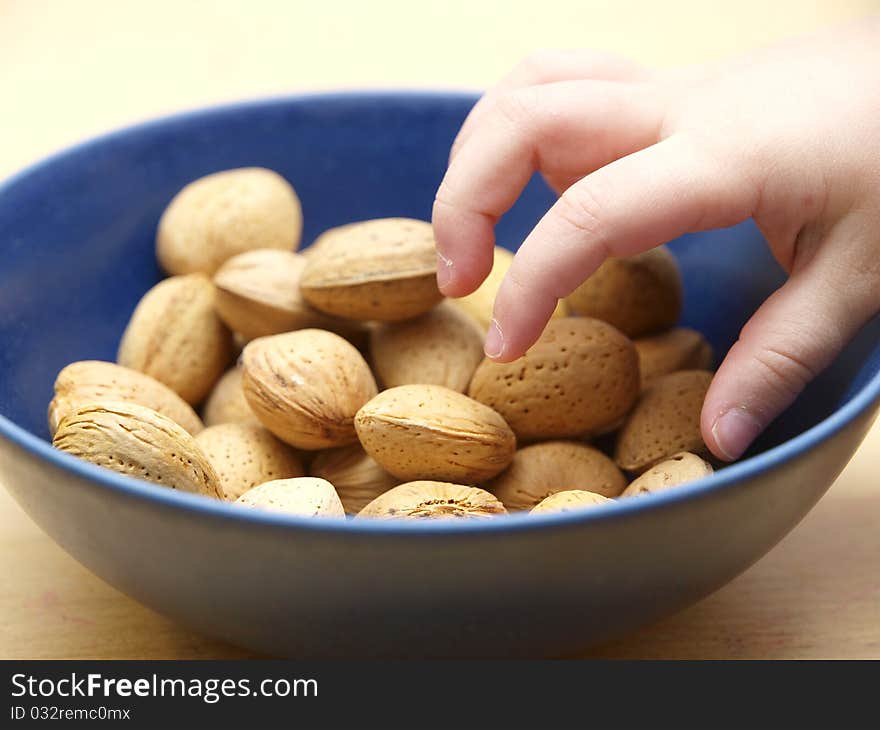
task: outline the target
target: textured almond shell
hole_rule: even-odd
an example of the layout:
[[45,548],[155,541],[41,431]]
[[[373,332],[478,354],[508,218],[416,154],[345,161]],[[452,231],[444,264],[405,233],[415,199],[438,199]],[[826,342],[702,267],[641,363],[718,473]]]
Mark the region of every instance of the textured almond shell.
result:
[[214,287],[208,278],[200,273],[186,276],[176,276],[161,281],[146,293],[137,306],[122,337],[118,355],[119,364],[147,374],[171,388],[190,404],[196,404],[204,399],[225,370],[234,354],[231,333],[217,316],[214,307]]
[[[494,303],[498,290],[505,275],[513,261],[514,255],[511,251],[497,245],[494,249],[493,268],[477,290],[463,297],[449,300],[452,304],[473,318],[484,331],[488,328],[493,316]],[[564,300],[560,300],[551,316],[555,318],[567,316],[568,308]]]
[[321,330],[307,329],[254,340],[246,346],[242,358],[244,394],[251,408],[262,424],[283,441],[299,448],[312,450],[345,445],[357,440],[353,420],[358,410],[377,393],[377,387],[371,371],[360,353],[341,336]]
[[174,421],[194,436],[203,428],[202,421],[188,403],[168,387],[146,374],[113,363],[100,361],[80,361],[68,365],[59,372],[54,385],[54,397],[49,406],[48,415],[50,433],[54,435],[60,421],[72,410],[81,405],[107,400],[114,401],[132,402],[154,410]]
[[247,507],[270,511],[309,517],[344,517],[345,513],[341,502],[332,484],[322,479],[311,477],[273,480],[252,488],[240,496],[234,503]]
[[485,518],[506,513],[503,505],[490,493],[478,488],[444,482],[419,480],[403,484],[386,492],[371,502],[358,514],[358,518],[395,518],[418,519],[454,518]]
[[522,358],[510,363],[498,363],[485,359],[474,373],[468,395],[500,412],[521,441],[572,437],[601,433],[617,423],[631,408],[640,394],[637,354],[632,342],[612,326],[594,319],[570,317],[550,321],[540,339]]
[[373,329],[370,334],[370,349],[375,373],[386,388],[410,384],[436,384],[461,392],[466,390],[476,368],[483,359],[483,335],[473,320],[449,303],[445,302],[425,314],[406,322],[385,323]]
[[674,325],[680,316],[682,305],[682,281],[676,260],[665,245],[631,257],[608,259],[566,299],[572,313],[604,320],[613,325],[630,337],[639,337],[666,329]]
[[408,319],[428,311],[442,299],[436,281],[436,254],[432,228],[428,222],[403,218],[390,218],[365,221],[332,229],[319,237],[307,258],[307,263],[300,280],[302,296],[314,307],[326,313],[351,319],[392,321]]
[[356,514],[375,498],[397,485],[399,481],[382,468],[376,461],[365,452],[361,445],[359,443],[319,452],[311,463],[310,472],[312,476],[323,478],[334,485],[347,513]]
[[172,420],[150,409],[133,403],[106,401],[78,406],[62,419],[54,436],[53,445],[60,450],[120,473],[183,491],[215,497],[220,497],[218,476],[209,462],[190,434]]
[[264,427],[234,423],[225,423],[205,429],[194,439],[218,474],[221,497],[228,501],[234,501],[246,491],[265,482],[302,476],[306,473],[299,455],[289,446],[277,439]]
[[329,316],[316,310],[302,298],[299,288],[299,281],[307,260],[301,254],[275,249],[260,249],[240,254],[229,259],[217,270],[213,280],[216,290],[216,308],[219,316],[233,331],[249,339],[308,328],[328,329],[343,334],[353,328],[352,323]]
[[638,496],[668,489],[711,475],[714,470],[709,463],[697,455],[685,452],[681,452],[647,470],[632,482],[620,496],[627,497]]
[[584,490],[607,497],[616,497],[626,488],[626,479],[614,462],[599,450],[582,443],[561,441],[553,441],[528,446],[517,451],[510,466],[486,487],[500,499],[508,510],[529,510],[554,493],[567,490]]
[[244,394],[242,379],[243,375],[241,367],[234,367],[227,371],[220,379],[212,390],[206,401],[203,410],[204,422],[207,427],[218,425],[222,423],[240,423],[260,426],[261,423],[248,404]]
[[583,490],[567,490],[552,494],[544,499],[530,510],[532,514],[552,512],[566,512],[599,506],[613,501],[602,495]]
[[624,470],[639,473],[677,453],[684,451],[700,454],[708,453],[701,435],[700,418],[703,402],[712,378],[712,373],[700,370],[675,372],[657,379],[651,387],[647,389],[619,432],[615,456],[616,463]]
[[638,355],[643,389],[650,386],[661,376],[681,370],[700,369],[710,369],[714,358],[711,346],[700,333],[692,329],[678,327],[656,335],[643,338],[634,341]]
[[498,413],[458,392],[437,385],[408,385],[389,389],[381,393],[360,409],[355,418],[358,437],[368,454],[387,471],[401,480],[433,479],[471,484],[492,478],[509,465],[517,444],[513,432]]
[[216,173],[200,178],[184,187],[171,201],[160,219],[156,245],[159,263],[166,272],[173,275],[195,273],[213,274],[227,259],[246,251],[261,248],[296,250],[300,241],[302,229],[302,212],[300,202],[293,188],[285,179],[273,171],[261,168],[241,168]]

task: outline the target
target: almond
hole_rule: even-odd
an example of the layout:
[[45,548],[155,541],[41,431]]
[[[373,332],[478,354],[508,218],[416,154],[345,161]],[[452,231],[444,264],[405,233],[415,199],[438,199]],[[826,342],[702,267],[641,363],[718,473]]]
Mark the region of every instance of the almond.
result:
[[642,388],[648,387],[659,377],[679,370],[702,369],[710,369],[713,362],[713,352],[711,346],[700,333],[692,329],[679,327],[669,330],[660,334],[635,340],[634,342],[639,358]]
[[300,294],[299,281],[307,260],[301,254],[275,249],[259,249],[234,256],[225,262],[216,273],[213,280],[217,292],[215,304],[219,316],[234,331],[248,340],[259,337],[308,328],[326,329],[345,334],[358,326],[349,321],[338,319],[320,312],[307,303]]
[[681,451],[703,454],[708,452],[701,435],[700,418],[704,398],[712,378],[712,373],[700,370],[689,370],[676,372],[659,378],[647,389],[619,432],[616,448],[615,461],[624,470],[639,473]]
[[357,440],[353,420],[358,410],[377,393],[377,386],[368,366],[360,353],[348,342],[338,335],[321,330],[307,329],[256,339],[247,345],[242,356],[244,393],[251,408],[262,424],[283,441],[299,448],[312,450],[345,445]]
[[204,422],[206,426],[214,426],[223,423],[239,423],[260,426],[261,423],[250,407],[245,397],[242,382],[242,369],[237,366],[227,371],[216,384],[207,399],[203,410]]
[[565,512],[598,506],[614,501],[602,495],[582,490],[568,490],[552,494],[544,499],[531,509],[532,514],[552,512]]
[[664,490],[711,475],[714,470],[710,464],[695,454],[685,452],[681,452],[647,470],[632,482],[621,495],[625,497],[638,496]]
[[322,479],[311,477],[273,480],[252,488],[240,496],[235,503],[246,507],[310,517],[345,517],[343,506],[332,484]]
[[171,275],[198,273],[211,275],[230,257],[246,251],[261,248],[297,250],[302,232],[302,213],[299,199],[290,184],[275,172],[261,168],[242,168],[215,173],[201,178],[185,186],[171,201],[160,219],[156,242],[157,254],[161,267]]
[[639,376],[637,356],[632,342],[612,326],[594,319],[584,318],[551,319],[539,341],[520,359],[510,363],[497,363],[486,358],[475,372],[469,390],[470,396],[498,411],[510,425],[521,441],[600,434],[619,421],[631,408],[639,395]]
[[483,359],[483,335],[473,320],[451,304],[445,302],[425,314],[405,322],[383,323],[370,332],[370,347],[375,373],[387,388],[410,384],[436,384],[461,392],[465,391],[477,366]]
[[113,363],[100,361],[80,361],[68,365],[59,372],[54,385],[54,397],[50,404],[48,413],[50,433],[54,434],[60,421],[72,410],[81,405],[104,400],[130,402],[150,408],[169,418],[194,435],[203,429],[202,421],[188,403],[166,386],[148,375]]
[[552,441],[529,446],[517,451],[510,466],[490,483],[487,488],[500,499],[508,510],[526,510],[531,509],[552,494],[565,490],[585,490],[607,497],[616,497],[626,488],[626,479],[613,461],[600,451],[583,443],[560,441]]
[[682,281],[676,260],[664,245],[632,257],[608,259],[567,298],[568,305],[575,314],[596,318],[610,323],[630,337],[639,337],[669,328],[678,320],[682,307]]
[[481,489],[462,485],[433,481],[413,481],[394,488],[373,500],[358,514],[358,518],[406,518],[411,519],[422,518],[484,518],[506,513],[503,505],[491,494]]
[[498,413],[458,392],[436,385],[405,385],[383,391],[359,410],[355,418],[357,433],[367,453],[386,470],[401,480],[432,479],[455,481],[459,483],[476,483],[493,477],[509,465],[514,453],[516,442],[513,432]]
[[209,279],[201,274],[172,277],[160,282],[147,292],[136,307],[121,340],[118,356],[119,364],[147,374],[171,388],[190,404],[197,404],[208,394],[231,360],[233,349],[231,334],[217,316],[214,309],[214,288]]
[[[472,293],[463,297],[450,300],[452,304],[471,316],[480,326],[483,332],[488,328],[492,318],[495,298],[502,281],[514,258],[514,254],[510,251],[497,245],[494,249],[493,266],[489,274],[479,287]],[[555,318],[567,316],[568,308],[564,300],[560,300],[551,316]]]
[[217,473],[219,479],[221,498],[233,502],[246,491],[265,482],[304,476],[305,472],[300,456],[291,448],[277,439],[264,427],[236,423],[228,423],[210,427],[202,431],[195,440]]
[[311,464],[310,471],[312,476],[323,478],[334,485],[347,513],[356,514],[370,502],[381,494],[396,486],[399,482],[366,453],[359,443],[319,452]]
[[60,450],[119,473],[183,491],[215,497],[220,497],[219,479],[213,468],[190,434],[169,418],[155,411],[137,404],[118,401],[107,401],[80,405],[69,412],[60,422],[52,444]]
[[412,318],[433,308],[442,298],[436,283],[436,254],[432,228],[428,222],[404,218],[389,218],[360,222],[329,230],[319,237],[309,255],[300,282],[302,296],[316,308],[326,313],[351,319],[392,321]]

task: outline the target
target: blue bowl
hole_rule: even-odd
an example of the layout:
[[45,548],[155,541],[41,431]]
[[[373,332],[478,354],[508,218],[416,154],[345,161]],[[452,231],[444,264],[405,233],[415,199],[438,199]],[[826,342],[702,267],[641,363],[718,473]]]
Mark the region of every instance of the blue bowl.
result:
[[[31,517],[62,547],[103,579],[150,607],[207,634],[266,653],[290,656],[540,656],[570,654],[681,609],[720,587],[760,558],[808,512],[847,463],[877,413],[880,390],[880,321],[873,321],[758,443],[747,459],[683,488],[578,514],[514,515],[487,521],[418,523],[321,521],[250,511],[117,475],[53,450],[47,440],[46,409],[58,369],[79,359],[113,359],[120,334],[139,297],[160,278],[153,247],[156,223],[164,206],[186,182],[216,170],[254,165],[275,169],[292,181],[303,200],[306,242],[328,227],[359,219],[398,215],[427,218],[451,140],[475,98],[445,93],[365,93],[295,97],[209,109],[133,127],[67,150],[21,173],[0,188],[0,464],[3,482]],[[688,236],[671,244],[683,270],[686,288],[684,322],[705,332],[719,353],[726,350],[751,312],[783,279],[755,226],[745,226]],[[537,179],[499,226],[499,241],[514,249],[553,198]]]

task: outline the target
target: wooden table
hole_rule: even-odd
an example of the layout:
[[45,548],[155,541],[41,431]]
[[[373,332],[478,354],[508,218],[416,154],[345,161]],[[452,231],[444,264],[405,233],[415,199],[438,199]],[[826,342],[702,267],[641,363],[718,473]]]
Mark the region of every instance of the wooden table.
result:
[[[151,2],[0,0],[0,94],[4,134],[0,142],[0,177],[47,152],[98,131],[174,109],[223,100],[302,89],[361,86],[437,86],[478,88],[488,85],[520,57],[537,48],[589,46],[618,51],[648,63],[688,62],[721,55],[876,8],[874,0],[848,0],[806,4],[796,0],[745,0],[724,6],[692,0],[593,2],[589,0],[551,0],[522,9],[507,0],[453,0],[425,5],[404,0],[301,5],[287,2]],[[875,465],[880,457],[880,426],[872,432],[833,489],[797,529],[764,559],[722,590],[687,611],[588,654],[601,657],[731,658],[880,657],[880,492]],[[43,535],[0,489],[0,658],[230,658],[251,656],[246,652],[192,633],[129,600],[87,572]]]

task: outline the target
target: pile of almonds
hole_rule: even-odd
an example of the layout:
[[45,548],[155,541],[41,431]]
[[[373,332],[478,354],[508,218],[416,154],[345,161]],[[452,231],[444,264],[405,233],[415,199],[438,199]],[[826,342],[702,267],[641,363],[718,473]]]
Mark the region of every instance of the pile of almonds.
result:
[[699,427],[700,411],[711,377],[712,350],[699,332],[676,326],[682,303],[681,280],[674,257],[663,247],[635,257],[609,260],[558,307],[542,337],[521,360],[503,365],[483,358],[482,341],[496,291],[513,255],[497,247],[492,274],[473,295],[445,302],[437,287],[435,247],[430,223],[404,218],[370,220],[331,228],[300,254],[302,214],[298,196],[286,180],[270,170],[251,168],[215,173],[189,184],[172,200],[159,222],[156,255],[169,276],[147,292],[136,308],[119,344],[118,362],[82,361],[66,366],[57,377],[48,422],[57,448],[112,470],[172,488],[257,508],[311,516],[399,517],[486,517],[511,511],[547,512],[596,507],[614,499],[666,489],[712,473]]

